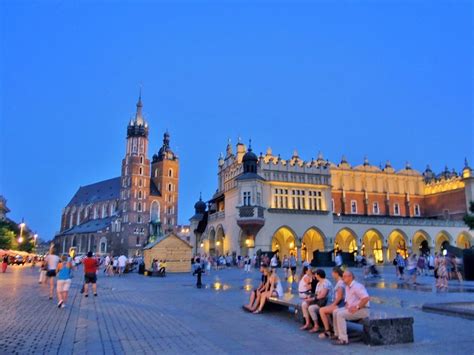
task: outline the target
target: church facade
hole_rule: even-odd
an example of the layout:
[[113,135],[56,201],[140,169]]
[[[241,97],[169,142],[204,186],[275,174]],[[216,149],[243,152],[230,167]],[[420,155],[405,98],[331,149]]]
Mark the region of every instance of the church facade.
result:
[[173,232],[178,222],[179,159],[170,147],[170,136],[168,132],[164,133],[162,146],[150,161],[148,153],[149,137],[149,126],[142,113],[143,106],[140,94],[136,107],[136,113],[127,126],[125,155],[122,161],[120,175],[111,179],[80,187],[62,212],[60,232],[55,236],[54,242],[60,253],[67,253],[73,248],[76,254],[92,251],[99,255],[110,254],[140,255],[144,246],[150,241],[166,232]]
[[257,251],[279,251],[281,256],[293,253],[300,259],[311,260],[314,251],[342,250],[348,252],[356,251],[364,255],[374,255],[378,262],[390,262],[398,252],[405,254],[423,250],[438,251],[446,243],[463,248],[472,247],[474,237],[461,220],[468,210],[469,202],[474,200],[474,176],[466,161],[462,173],[446,170],[439,174],[434,174],[429,167],[422,173],[415,170],[408,164],[397,172],[388,161],[384,167],[371,166],[367,158],[359,166],[353,166],[344,158],[337,164],[324,159],[320,153],[316,160],[304,161],[296,152],[289,160],[273,154],[271,149],[259,156],[239,141],[234,154],[232,145],[228,144],[225,155],[218,159],[218,184],[216,194],[205,203],[201,198],[195,206],[195,214],[191,219],[192,242],[196,251],[201,253],[220,254],[252,255]]

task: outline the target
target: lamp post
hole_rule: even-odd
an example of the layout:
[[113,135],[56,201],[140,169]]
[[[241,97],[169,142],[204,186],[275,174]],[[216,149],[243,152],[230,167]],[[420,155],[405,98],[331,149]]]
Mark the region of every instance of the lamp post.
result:
[[21,223],[20,224],[20,235],[18,239],[18,243],[21,244],[23,241],[23,230],[25,226],[25,223],[23,222]]
[[33,237],[34,239],[34,249],[36,249],[36,243],[38,236],[38,235],[36,232]]

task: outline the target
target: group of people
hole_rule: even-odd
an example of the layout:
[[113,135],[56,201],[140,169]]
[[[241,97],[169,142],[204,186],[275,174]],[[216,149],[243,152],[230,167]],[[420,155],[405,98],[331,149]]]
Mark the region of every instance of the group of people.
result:
[[462,262],[460,258],[457,258],[453,255],[444,255],[444,252],[435,253],[434,257],[430,254],[422,254],[419,256],[415,253],[410,254],[406,259],[401,253],[397,252],[396,256],[393,261],[398,279],[417,285],[417,275],[428,275],[432,269],[435,280],[435,285],[438,290],[446,290],[448,287],[448,280],[456,278],[461,282],[463,281],[461,272]]
[[[59,256],[55,254],[54,249],[51,249],[49,254],[45,257],[41,266],[39,282],[40,284],[45,283],[49,285],[49,299],[53,300],[55,285],[58,302],[57,304],[58,308],[64,308],[68,299],[69,291],[72,282],[73,274],[76,269],[73,259],[65,255]],[[97,273],[99,265],[99,261],[93,256],[92,252],[88,252],[87,257],[82,260],[84,275],[83,293],[88,297],[88,290],[89,284],[92,284],[93,294],[97,297]]]
[[[133,265],[133,261],[122,254],[123,255],[121,255],[117,257],[112,257],[108,254],[102,261],[104,265],[104,272],[105,272],[107,276],[113,276],[117,274],[119,275],[117,276],[122,276],[126,270],[127,265]],[[100,259],[99,262],[100,264]]]
[[[298,293],[301,303],[302,312],[305,322],[300,329],[312,333],[320,333],[318,338],[325,338],[333,340],[335,345],[343,345],[348,344],[347,325],[347,320],[356,320],[365,318],[369,316],[370,298],[366,289],[362,284],[356,281],[353,273],[349,270],[343,271],[337,266],[332,269],[332,277],[334,281],[334,286],[326,277],[325,271],[321,269],[313,270],[307,266],[303,266],[303,271],[299,278]],[[251,292],[248,304],[244,305],[243,309],[254,314],[262,313],[263,308],[270,297],[283,297],[283,289],[275,268],[262,264],[260,270],[262,275],[260,285]]]
[[162,274],[164,276],[166,273],[166,269],[167,265],[166,260],[161,260],[153,259],[152,262],[151,267],[151,271],[154,273]]

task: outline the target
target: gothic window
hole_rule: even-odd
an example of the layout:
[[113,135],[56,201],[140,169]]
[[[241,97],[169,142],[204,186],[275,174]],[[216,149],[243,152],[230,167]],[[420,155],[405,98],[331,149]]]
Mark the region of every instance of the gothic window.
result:
[[171,192],[173,188],[173,185],[172,184],[168,184],[168,191]]
[[141,237],[137,236],[136,241],[136,245],[139,246],[140,244],[140,238]]
[[142,223],[142,219],[141,216],[138,216],[137,219],[137,223]]
[[107,205],[104,204],[102,207],[102,215],[101,213],[102,218],[105,218],[107,215]]
[[142,175],[143,173],[143,169],[141,166],[139,169],[139,175]]
[[357,214],[357,201],[355,200],[351,200],[351,213],[353,214]]
[[98,218],[98,207],[96,206],[94,206],[93,214],[93,218],[96,219]]
[[137,205],[138,209],[137,207],[138,212],[141,212],[142,210],[142,206],[141,202],[138,202],[138,207]]
[[150,213],[150,218],[151,222],[155,222],[159,221],[159,217],[160,207],[158,202],[157,201],[153,201],[151,204]]
[[156,168],[154,172],[154,177],[158,177],[158,169]]
[[139,187],[142,187],[142,179],[139,179]]
[[398,216],[399,214],[400,216],[400,207],[398,203],[395,203],[394,206],[394,215]]
[[378,202],[374,202],[373,205],[373,214],[378,215],[380,213],[379,206]]
[[138,191],[138,199],[142,199],[142,191]]
[[173,177],[173,170],[170,168],[168,171],[168,175],[169,177]]
[[421,214],[421,212],[419,204],[415,204],[414,207],[414,215],[416,216],[420,216]]
[[143,163],[144,159],[143,161],[143,156],[141,156],[140,159],[140,164],[144,164]]

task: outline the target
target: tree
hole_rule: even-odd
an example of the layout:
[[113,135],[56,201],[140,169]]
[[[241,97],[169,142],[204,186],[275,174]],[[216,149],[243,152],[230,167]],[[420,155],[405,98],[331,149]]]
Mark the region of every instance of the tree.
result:
[[21,243],[18,242],[18,238],[20,234],[20,227],[16,223],[8,219],[0,222],[0,249],[11,249],[29,252],[33,251],[34,244],[34,240],[33,235],[28,228],[24,228],[22,232],[23,242]]
[[464,216],[464,221],[471,231],[472,230],[474,229],[474,201],[470,201],[470,204],[469,213]]

